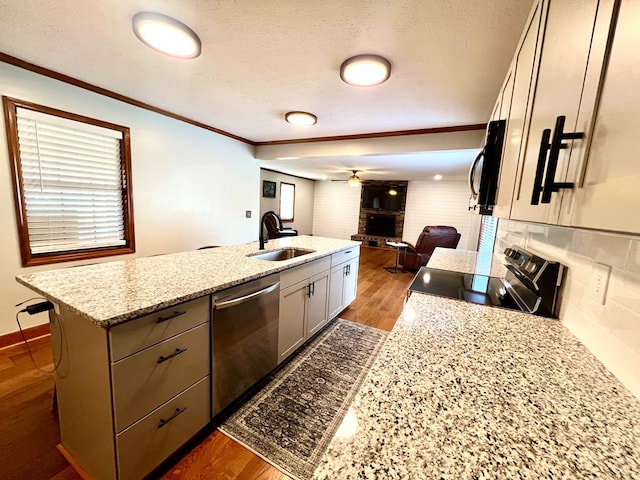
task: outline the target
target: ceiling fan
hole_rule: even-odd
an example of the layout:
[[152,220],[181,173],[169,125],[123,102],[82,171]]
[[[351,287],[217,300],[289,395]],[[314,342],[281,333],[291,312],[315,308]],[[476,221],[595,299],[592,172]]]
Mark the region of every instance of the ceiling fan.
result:
[[358,170],[352,170],[352,174],[348,179],[344,180],[331,180],[334,181],[346,181],[350,187],[356,188],[357,187],[361,184],[367,182],[360,179],[357,175]]

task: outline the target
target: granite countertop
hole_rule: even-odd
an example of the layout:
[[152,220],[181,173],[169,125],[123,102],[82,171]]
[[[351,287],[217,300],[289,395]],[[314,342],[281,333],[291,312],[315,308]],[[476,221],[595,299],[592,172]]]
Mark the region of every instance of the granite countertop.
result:
[[316,479],[355,479],[594,478],[640,478],[640,402],[557,320],[430,295],[412,294],[314,475]]
[[352,246],[359,246],[360,242],[309,236],[297,236],[271,240],[265,245],[265,252],[284,247],[295,247],[316,251],[310,254],[279,262],[260,260],[246,255],[258,252],[258,242],[223,247],[132,259],[40,272],[17,276],[16,280],[55,303],[66,307],[100,326],[105,327],[195,298],[318,259]]
[[[640,402],[558,320],[436,296],[414,293],[407,301],[403,311],[348,411],[314,475],[315,479],[398,479],[609,478],[640,478]],[[430,267],[476,273],[476,252],[438,248],[428,262]]]
[[499,256],[493,255],[492,258],[479,258],[477,251],[462,250],[438,247],[436,247],[427,264],[427,267],[455,271],[465,273],[472,273],[503,278],[507,270]]

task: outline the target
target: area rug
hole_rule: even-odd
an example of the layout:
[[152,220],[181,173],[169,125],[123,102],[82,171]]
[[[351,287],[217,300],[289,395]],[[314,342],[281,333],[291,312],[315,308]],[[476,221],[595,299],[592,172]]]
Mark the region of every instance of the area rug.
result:
[[338,318],[316,338],[301,350],[293,359],[274,375],[272,379],[219,427],[222,432],[255,453],[290,477],[301,480],[310,479],[314,471],[377,355],[387,336],[387,332]]

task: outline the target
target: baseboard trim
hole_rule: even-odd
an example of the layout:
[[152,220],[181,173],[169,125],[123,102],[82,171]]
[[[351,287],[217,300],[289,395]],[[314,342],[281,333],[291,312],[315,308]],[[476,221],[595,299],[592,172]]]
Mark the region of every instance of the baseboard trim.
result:
[[[23,330],[24,335],[27,340],[46,335],[50,333],[50,323],[39,325],[32,327],[24,329]],[[11,333],[0,336],[0,348],[11,346],[23,342],[22,336],[19,331]]]

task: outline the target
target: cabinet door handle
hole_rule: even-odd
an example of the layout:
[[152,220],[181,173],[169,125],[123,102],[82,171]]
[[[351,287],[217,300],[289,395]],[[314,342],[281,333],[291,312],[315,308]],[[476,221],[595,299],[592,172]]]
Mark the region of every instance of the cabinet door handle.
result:
[[161,317],[163,316],[157,318],[155,323],[158,324],[172,319],[182,315],[186,314],[186,311],[175,311],[174,313],[169,315],[165,317]]
[[187,347],[183,349],[177,348],[176,349],[172,354],[165,356],[160,356],[157,361],[157,364],[160,364],[178,355],[187,351]]
[[546,163],[547,153],[550,147],[550,143],[551,129],[545,129],[543,132],[539,151],[535,176],[531,201],[531,205],[538,205],[543,188],[543,179]]
[[186,411],[187,407],[182,407],[184,408],[176,408],[175,412],[168,418],[166,419],[160,419],[159,423],[157,428],[159,429],[163,427],[185,411]]
[[549,157],[542,194],[541,203],[551,203],[551,193],[557,192],[561,189],[569,189],[574,187],[574,182],[555,182],[555,178],[560,150],[567,148],[567,144],[562,142],[566,140],[580,139],[584,138],[584,132],[563,133],[566,116],[559,116],[556,120],[553,136],[551,143]]
[[315,294],[315,282],[312,282],[311,285],[311,296],[314,296]]
[[307,291],[306,295],[309,299],[311,296],[311,284],[308,284],[307,287]]

